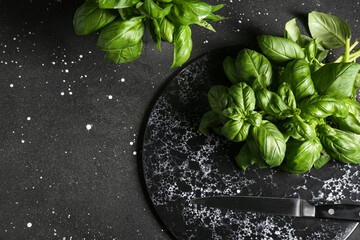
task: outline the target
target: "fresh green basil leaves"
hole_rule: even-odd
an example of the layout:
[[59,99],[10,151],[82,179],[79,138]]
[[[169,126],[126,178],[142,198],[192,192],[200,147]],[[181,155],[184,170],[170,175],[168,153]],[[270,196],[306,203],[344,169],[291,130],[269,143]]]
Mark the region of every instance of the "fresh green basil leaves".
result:
[[227,19],[213,13],[224,7],[226,4],[222,4],[213,6],[199,0],[86,0],[84,4],[79,7],[75,13],[73,22],[75,33],[79,35],[87,35],[101,30],[97,44],[100,49],[106,52],[105,59],[110,62],[115,63],[124,63],[133,61],[140,57],[143,45],[142,38],[146,28],[148,28],[153,40],[156,44],[159,51],[161,51],[161,42],[174,43],[174,57],[172,67],[177,67],[183,64],[189,59],[192,49],[192,42],[190,25],[195,24],[203,27],[215,32],[215,30],[207,21],[219,21]]

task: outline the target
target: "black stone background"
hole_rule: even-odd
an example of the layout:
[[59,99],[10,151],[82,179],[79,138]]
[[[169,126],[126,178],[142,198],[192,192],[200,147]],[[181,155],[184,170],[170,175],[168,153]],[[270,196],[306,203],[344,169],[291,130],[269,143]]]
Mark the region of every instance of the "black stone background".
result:
[[[115,65],[103,61],[103,53],[96,48],[97,35],[87,36],[76,36],[72,27],[72,17],[77,7],[81,5],[82,0],[0,0],[0,239],[171,239],[170,235],[156,216],[146,191],[141,166],[141,144],[146,121],[154,102],[166,85],[182,68],[170,69],[172,58],[172,44],[162,44],[162,53],[158,52],[149,35],[145,35],[143,52],[140,59],[131,64]],[[251,48],[256,48],[255,36],[259,34],[281,35],[286,21],[294,17],[305,20],[305,15],[313,9],[335,14],[348,22],[356,36],[360,35],[358,19],[359,2],[351,0],[338,1],[322,0],[310,1],[230,0],[232,1],[208,0],[210,4],[225,3],[229,4],[219,13],[231,19],[213,24],[217,30],[217,34],[193,25],[193,51],[190,59],[195,59],[207,52],[226,46],[245,45]]]

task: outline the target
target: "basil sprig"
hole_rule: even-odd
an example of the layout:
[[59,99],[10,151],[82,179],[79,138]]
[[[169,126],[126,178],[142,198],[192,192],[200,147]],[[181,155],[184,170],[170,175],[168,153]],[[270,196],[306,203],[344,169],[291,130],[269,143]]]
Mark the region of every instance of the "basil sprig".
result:
[[213,13],[223,8],[225,4],[213,6],[199,0],[86,0],[76,11],[73,22],[75,33],[79,35],[87,35],[101,30],[97,44],[100,49],[106,52],[105,57],[106,60],[113,63],[124,63],[133,61],[139,58],[141,54],[143,45],[142,38],[146,28],[149,29],[152,39],[156,44],[159,51],[161,51],[161,42],[174,43],[174,56],[172,68],[177,67],[183,64],[189,59],[192,49],[192,42],[190,25],[195,24],[216,32],[209,22],[227,19]]
[[[229,56],[223,61],[223,68],[226,75],[232,84],[230,87],[219,85],[212,87],[209,92],[209,101],[211,109],[200,121],[200,131],[206,134],[210,134],[212,130],[234,142],[244,142],[236,158],[237,165],[244,170],[255,164],[258,168],[271,167],[278,167],[283,170],[292,173],[305,173],[313,167],[318,170],[333,158],[345,163],[353,163],[360,164],[360,105],[355,98],[356,89],[360,87],[360,65],[355,62],[360,55],[360,50],[356,49],[357,40],[351,44],[351,31],[348,25],[340,18],[327,14],[313,11],[309,15],[309,27],[311,36],[302,35],[296,23],[296,19],[289,20],[285,26],[284,37],[262,35],[257,38],[262,53],[247,49],[241,50],[235,59]],[[331,63],[323,63],[330,49],[344,47],[345,51],[338,59]]]

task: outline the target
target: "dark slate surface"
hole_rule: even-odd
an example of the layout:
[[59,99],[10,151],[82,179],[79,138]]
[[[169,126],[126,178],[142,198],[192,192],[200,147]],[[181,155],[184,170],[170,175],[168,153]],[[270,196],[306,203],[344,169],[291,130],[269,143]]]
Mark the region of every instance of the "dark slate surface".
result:
[[[143,53],[140,59],[130,64],[114,65],[103,61],[103,53],[96,48],[96,36],[75,36],[72,27],[72,18],[76,8],[83,2],[79,0],[0,0],[0,226],[0,239],[168,239],[172,238],[156,215],[148,196],[142,171],[141,156],[142,143],[146,122],[152,107],[166,85],[182,68],[170,69],[172,58],[172,45],[163,43],[162,53],[158,52],[149,35],[145,36]],[[355,36],[359,36],[358,16],[359,1],[250,1],[242,0],[224,1],[208,0],[212,4],[228,2],[228,6],[221,11],[221,15],[230,16],[229,20],[214,24],[217,34],[193,26],[194,47],[192,60],[210,51],[226,46],[237,45],[255,47],[255,36],[262,33],[282,34],[284,23],[295,16],[302,20],[305,13],[315,9],[336,14],[349,22]]]

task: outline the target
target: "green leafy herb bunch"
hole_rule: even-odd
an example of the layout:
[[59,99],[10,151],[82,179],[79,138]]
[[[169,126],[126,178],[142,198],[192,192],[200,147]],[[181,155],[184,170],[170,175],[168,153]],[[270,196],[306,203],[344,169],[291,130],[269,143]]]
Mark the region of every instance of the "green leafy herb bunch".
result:
[[213,6],[198,0],[86,0],[76,11],[73,22],[75,33],[79,35],[87,35],[101,30],[97,43],[98,48],[106,52],[105,59],[110,62],[115,63],[122,63],[134,61],[140,57],[143,47],[143,43],[142,39],[146,28],[149,29],[152,38],[157,45],[158,50],[161,51],[161,42],[164,41],[174,44],[174,55],[172,68],[179,66],[186,62],[190,56],[192,49],[192,42],[190,25],[196,24],[215,32],[214,28],[208,22],[227,19],[213,13],[223,8],[225,4]]
[[[247,49],[241,50],[235,59],[228,57],[223,61],[224,72],[232,83],[231,87],[220,85],[213,86],[208,93],[208,98],[211,110],[205,114],[201,120],[199,130],[207,135],[212,131],[225,137],[233,142],[242,142],[236,160],[239,167],[245,170],[252,165],[256,165],[260,168],[271,167],[278,167],[290,173],[305,173],[313,167],[318,170],[332,158],[345,163],[360,163],[360,105],[355,99],[356,89],[360,87],[360,65],[355,62],[360,55],[360,49],[356,49],[358,41],[351,42],[351,31],[347,23],[335,16],[314,11],[308,15],[308,25],[312,37],[301,34],[295,19],[290,20],[285,26],[284,37],[266,35],[258,36],[257,40],[262,53]],[[330,49],[344,47],[344,52],[335,62],[323,63]]]

